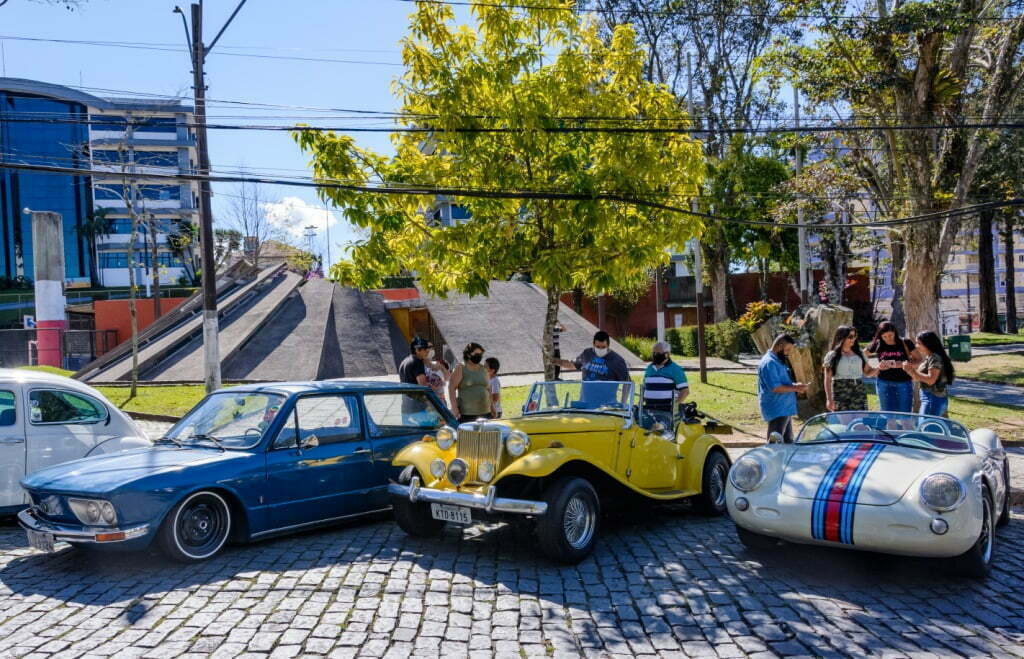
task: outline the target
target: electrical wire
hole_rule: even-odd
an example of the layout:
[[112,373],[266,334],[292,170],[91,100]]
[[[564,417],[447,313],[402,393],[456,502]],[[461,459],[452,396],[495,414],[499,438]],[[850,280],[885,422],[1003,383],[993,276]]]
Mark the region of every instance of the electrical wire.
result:
[[[582,193],[527,190],[475,190],[458,187],[407,185],[394,182],[378,185],[336,183],[328,181],[277,179],[266,177],[183,174],[145,174],[117,173],[114,175],[127,180],[189,181],[207,181],[213,183],[253,183],[321,189],[334,189],[377,194],[384,194],[502,199],[576,201],[604,201],[622,203],[644,208],[669,211],[723,223],[788,229],[799,228],[796,224],[733,218],[689,209],[684,207],[643,199],[630,194],[607,192]],[[880,228],[915,224],[974,214],[985,210],[1024,206],[1024,198],[1014,198],[895,219],[853,223],[804,223],[817,229],[836,228]],[[110,175],[110,173],[77,168],[19,163],[0,162],[0,169],[79,176]]]

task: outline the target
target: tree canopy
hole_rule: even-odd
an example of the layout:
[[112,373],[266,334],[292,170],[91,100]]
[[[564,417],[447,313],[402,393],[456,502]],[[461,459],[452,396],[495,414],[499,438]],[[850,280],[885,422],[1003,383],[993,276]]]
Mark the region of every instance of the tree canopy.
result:
[[[505,1],[472,6],[473,25],[457,25],[450,6],[421,2],[410,18],[409,35],[402,41],[405,72],[393,85],[401,101],[398,125],[429,128],[429,134],[396,131],[392,138],[396,154],[390,158],[359,147],[350,136],[314,131],[297,131],[294,138],[310,155],[317,180],[383,186],[400,194],[369,193],[331,187],[320,188],[320,195],[343,209],[350,223],[368,230],[368,238],[353,245],[350,260],[334,265],[331,276],[346,284],[367,288],[380,286],[387,276],[413,270],[424,290],[442,297],[451,291],[486,295],[489,282],[525,273],[548,293],[548,312],[544,328],[545,363],[550,365],[550,330],[556,320],[560,293],[575,288],[594,295],[634,286],[702,229],[697,219],[673,211],[596,198],[606,193],[684,207],[695,194],[704,170],[701,146],[686,134],[601,131],[551,132],[565,126],[635,127],[638,119],[685,124],[689,119],[671,91],[644,78],[646,56],[631,25],[617,26],[606,43],[594,22],[575,13],[524,7]],[[407,186],[475,191],[568,192],[585,198],[493,198],[459,195],[443,198],[400,192]],[[453,202],[468,211],[469,219],[446,227],[433,213],[438,202]],[[467,129],[501,129],[498,132],[462,132]]]

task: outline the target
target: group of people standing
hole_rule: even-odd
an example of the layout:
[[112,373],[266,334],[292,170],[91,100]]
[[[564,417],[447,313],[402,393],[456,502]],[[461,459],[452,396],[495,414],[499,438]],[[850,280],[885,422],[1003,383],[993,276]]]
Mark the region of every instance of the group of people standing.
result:
[[448,407],[460,423],[471,421],[481,418],[498,418],[502,417],[501,394],[501,384],[498,376],[500,361],[492,356],[484,359],[485,349],[479,343],[471,342],[463,349],[463,361],[452,369],[445,360],[437,357],[433,344],[424,338],[416,337],[410,342],[410,355],[398,366],[400,382],[431,387],[442,403]]
[[[955,377],[954,367],[937,332],[921,331],[913,341],[902,337],[891,320],[880,323],[870,344],[862,352],[855,327],[844,325],[839,327],[834,334],[830,349],[823,359],[824,385],[827,409],[832,412],[868,410],[867,394],[864,377],[875,377],[880,410],[912,413],[914,382],[920,385],[920,414],[943,416],[947,413],[949,388]],[[795,339],[787,334],[780,334],[760,362],[758,368],[758,395],[762,416],[768,423],[768,433],[779,432],[789,442],[792,438],[791,417],[797,413],[797,396],[807,391],[807,383],[796,382],[787,360],[795,345]],[[877,358],[877,366],[871,365],[868,358]]]

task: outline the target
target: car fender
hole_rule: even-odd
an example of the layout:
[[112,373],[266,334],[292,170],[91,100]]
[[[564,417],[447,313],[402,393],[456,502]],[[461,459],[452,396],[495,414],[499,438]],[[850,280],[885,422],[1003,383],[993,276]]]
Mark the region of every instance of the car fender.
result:
[[720,450],[731,467],[732,461],[720,440],[710,434],[700,434],[702,435],[687,437],[681,442],[679,449],[685,465],[680,489],[690,491],[701,492],[703,485],[702,480],[705,461],[712,450]]
[[579,461],[584,462],[619,480],[625,484],[629,485],[616,475],[607,471],[607,469],[594,460],[586,453],[577,448],[545,448],[532,451],[514,461],[498,474],[495,480],[496,482],[508,476],[525,476],[533,478],[548,476],[570,461]]
[[443,459],[447,465],[456,455],[454,446],[446,451],[441,449],[435,441],[415,441],[401,449],[392,461],[392,465],[396,467],[405,467],[411,465],[418,471],[424,486],[435,487],[447,482],[445,478],[437,479],[432,476],[429,467],[431,462],[437,458]]
[[152,446],[152,442],[147,438],[139,436],[129,436],[111,438],[98,443],[87,452],[84,457],[133,449],[138,448],[147,448]]

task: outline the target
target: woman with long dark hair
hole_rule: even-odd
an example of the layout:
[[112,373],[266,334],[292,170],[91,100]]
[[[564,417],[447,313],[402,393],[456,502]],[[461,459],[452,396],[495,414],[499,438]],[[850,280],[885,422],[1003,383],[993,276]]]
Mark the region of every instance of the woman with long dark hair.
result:
[[858,336],[855,328],[845,325],[840,325],[834,334],[830,351],[825,356],[823,365],[826,406],[829,411],[858,411],[867,409],[867,397],[863,377],[873,377],[878,371],[870,366],[862,353],[857,340]]
[[941,339],[934,331],[925,331],[917,334],[915,347],[924,359],[916,368],[907,362],[902,369],[914,380],[920,383],[920,404],[919,413],[936,416],[945,416],[948,409],[948,387],[954,382],[955,374],[953,365],[945,350]]
[[487,368],[482,362],[485,350],[479,343],[470,342],[463,351],[463,363],[456,365],[449,380],[450,409],[461,423],[473,421],[479,418],[491,418],[492,411]]
[[881,411],[912,412],[913,384],[911,377],[903,370],[904,363],[916,363],[919,359],[912,341],[901,337],[895,325],[887,320],[879,324],[873,340],[867,348],[867,354],[879,359],[878,374],[876,385]]

